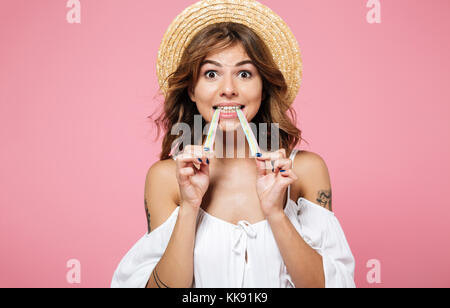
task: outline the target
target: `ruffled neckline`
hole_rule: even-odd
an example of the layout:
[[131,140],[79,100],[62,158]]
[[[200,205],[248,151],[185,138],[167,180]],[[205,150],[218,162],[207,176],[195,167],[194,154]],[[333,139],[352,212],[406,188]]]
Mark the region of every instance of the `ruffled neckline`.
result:
[[[285,214],[289,217],[289,213],[292,213],[292,211],[289,211],[289,206],[293,205],[295,211],[301,211],[301,208],[306,205],[310,206],[326,214],[330,215],[334,215],[334,213],[302,197],[299,197],[297,203],[293,200],[289,198],[284,209]],[[225,225],[228,225],[234,228],[238,228],[239,226],[210,214],[200,207],[200,211],[208,218],[216,221]],[[261,225],[268,224],[268,220],[267,219],[251,224],[245,220],[241,220],[245,222],[250,226],[255,227]]]
[[[201,212],[208,218],[219,222],[225,225],[228,225],[234,228],[238,228],[239,226],[237,225],[222,219],[210,214],[201,208],[200,207]],[[245,220],[241,220],[247,222],[249,226],[254,227],[261,225],[268,224],[268,220],[267,219],[251,224]],[[284,209],[285,214],[289,216],[289,211],[288,209],[291,204],[296,204],[293,200],[289,198]]]

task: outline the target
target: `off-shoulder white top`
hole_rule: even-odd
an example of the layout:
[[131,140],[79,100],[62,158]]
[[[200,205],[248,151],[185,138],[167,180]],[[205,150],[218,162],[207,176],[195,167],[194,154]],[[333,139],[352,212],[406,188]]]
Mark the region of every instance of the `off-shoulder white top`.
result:
[[[194,279],[192,288],[291,288],[295,287],[284,263],[270,226],[267,220],[252,224],[244,220],[240,221],[235,225],[211,215],[201,208],[197,218],[197,224],[194,254]],[[340,224],[334,213],[304,198],[299,198],[296,203],[290,199],[290,187],[289,185],[287,202],[284,211],[297,231],[308,244],[322,256],[326,287],[355,287],[354,278],[355,261]],[[154,268],[164,253],[172,234],[178,216],[179,208],[178,206],[166,221],[156,229],[140,238],[122,259],[113,275],[111,287],[145,287]],[[294,150],[290,157],[292,163],[298,150]],[[247,250],[247,262],[244,256]]]

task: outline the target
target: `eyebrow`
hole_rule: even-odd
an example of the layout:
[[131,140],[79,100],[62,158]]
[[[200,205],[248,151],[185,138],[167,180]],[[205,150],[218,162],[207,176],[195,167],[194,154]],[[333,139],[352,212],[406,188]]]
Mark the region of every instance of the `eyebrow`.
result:
[[[209,63],[215,65],[219,67],[224,67],[221,64],[215,61],[211,60],[206,60],[202,62],[201,65],[202,66]],[[246,64],[250,64],[254,65],[253,61],[249,60],[245,60],[236,64],[235,67],[237,67],[242,66]]]

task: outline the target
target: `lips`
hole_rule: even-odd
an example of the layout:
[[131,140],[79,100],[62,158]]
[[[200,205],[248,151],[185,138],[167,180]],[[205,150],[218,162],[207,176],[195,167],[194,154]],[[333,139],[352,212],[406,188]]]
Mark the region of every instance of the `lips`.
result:
[[[239,118],[238,113],[238,111],[243,112],[244,112],[243,110],[245,106],[244,106],[240,108],[242,109],[236,109],[238,108],[232,109],[224,109],[220,111],[220,115],[219,118],[222,119],[237,119]],[[216,108],[216,112],[218,111]]]
[[219,119],[237,119],[238,117],[238,116],[237,112],[233,111],[234,112],[221,112],[220,115]]

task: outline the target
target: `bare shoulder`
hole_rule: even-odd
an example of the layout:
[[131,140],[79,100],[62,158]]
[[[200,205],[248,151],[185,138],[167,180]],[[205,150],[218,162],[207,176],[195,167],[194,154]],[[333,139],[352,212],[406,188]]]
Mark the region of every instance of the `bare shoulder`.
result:
[[297,192],[297,199],[301,197],[319,205],[331,211],[332,211],[332,190],[328,167],[324,159],[319,154],[308,151],[299,151],[294,159],[294,167],[293,169],[295,173],[299,178],[294,185],[294,191]]
[[160,226],[167,220],[176,208],[178,201],[176,173],[176,162],[172,159],[168,159],[163,161],[159,161],[153,164],[149,169],[146,176],[145,185],[144,199],[148,228],[148,233]]

